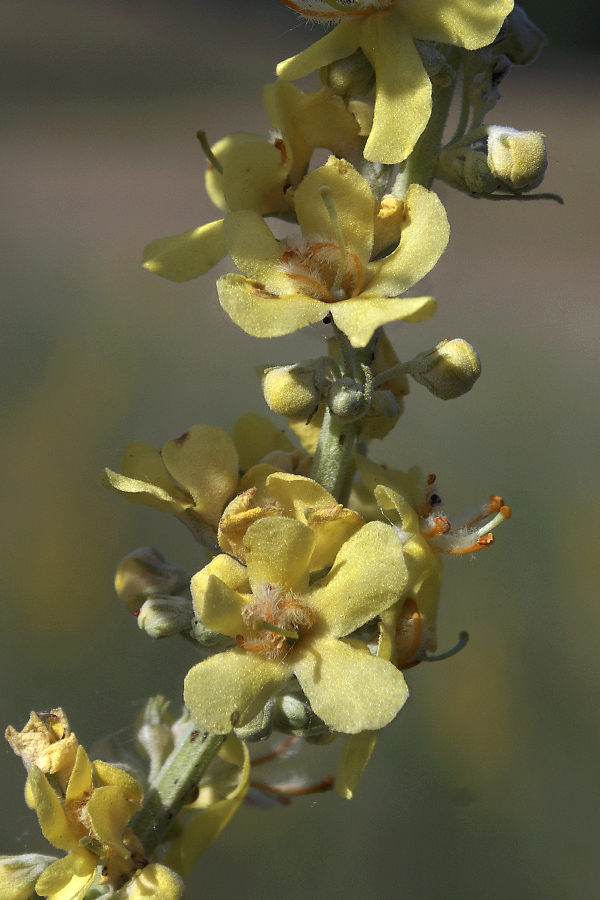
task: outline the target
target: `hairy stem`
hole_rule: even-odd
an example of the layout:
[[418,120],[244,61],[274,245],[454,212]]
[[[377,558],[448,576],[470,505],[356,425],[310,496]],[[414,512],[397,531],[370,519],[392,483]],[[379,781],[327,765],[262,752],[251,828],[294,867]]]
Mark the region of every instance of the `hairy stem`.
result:
[[163,838],[173,819],[184,804],[190,792],[199,781],[218,752],[225,739],[226,735],[216,735],[200,731],[190,722],[185,738],[173,751],[163,765],[155,782],[145,794],[143,805],[130,822],[130,826],[143,845],[146,856],[150,856]]

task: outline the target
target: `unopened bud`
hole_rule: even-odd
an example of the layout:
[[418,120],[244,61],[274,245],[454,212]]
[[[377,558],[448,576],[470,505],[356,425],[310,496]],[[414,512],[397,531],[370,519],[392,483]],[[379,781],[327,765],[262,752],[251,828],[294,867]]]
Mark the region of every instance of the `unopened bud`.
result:
[[348,377],[343,377],[334,383],[329,389],[327,393],[327,402],[332,413],[338,418],[343,421],[351,421],[359,416],[364,412],[366,407],[364,390],[360,384],[354,380]]
[[424,67],[430,80],[435,87],[440,88],[449,86],[456,78],[456,72],[448,63],[445,55],[440,52],[435,42],[426,40],[417,40],[415,44]]
[[531,190],[542,181],[547,165],[546,147],[543,134],[533,131],[519,131],[513,128],[498,126],[487,126],[488,142],[488,164],[491,172],[513,191]]
[[386,419],[394,419],[400,415],[401,411],[395,396],[390,390],[375,390],[372,396],[369,412],[370,416],[382,417]]
[[235,640],[228,636],[212,630],[208,628],[196,617],[192,619],[191,628],[191,633],[194,638],[204,649],[216,651],[236,646]]
[[56,857],[33,854],[25,854],[10,856],[0,856],[0,895],[3,900],[32,900],[38,896],[35,890],[35,883],[48,866],[56,861]]
[[187,633],[191,632],[191,625],[194,614],[191,598],[177,596],[155,595],[146,600],[139,611],[138,620],[138,626],[154,639],[167,637],[180,633]]
[[189,586],[190,576],[184,569],[167,561],[157,550],[149,547],[142,547],[125,557],[119,565],[115,578],[115,589],[120,599],[130,612],[137,614],[147,598],[157,594],[173,595],[181,593]]
[[375,85],[375,73],[373,67],[360,48],[350,56],[333,62],[319,70],[319,76],[322,83],[334,93],[340,96],[367,96]]
[[418,355],[410,364],[410,373],[414,379],[425,387],[438,398],[446,400],[456,398],[468,392],[473,386],[481,374],[481,363],[478,355],[472,346],[462,339],[448,339],[441,342],[432,350]]
[[323,370],[323,364],[321,359],[304,363],[287,366],[268,368],[263,370],[262,379],[263,394],[268,405],[273,411],[295,421],[305,421],[311,418],[315,411],[320,399],[324,375]]
[[151,863],[143,869],[123,887],[109,896],[114,900],[182,900],[185,893],[185,884],[181,877],[173,871],[160,863]]
[[515,5],[505,22],[493,50],[504,53],[514,65],[528,65],[536,59],[547,44],[547,39],[543,32],[535,25],[520,6]]
[[313,740],[317,739],[324,735],[332,735],[331,730],[313,711],[307,699],[301,691],[292,690],[275,698],[276,702],[274,713],[274,729],[279,732]]

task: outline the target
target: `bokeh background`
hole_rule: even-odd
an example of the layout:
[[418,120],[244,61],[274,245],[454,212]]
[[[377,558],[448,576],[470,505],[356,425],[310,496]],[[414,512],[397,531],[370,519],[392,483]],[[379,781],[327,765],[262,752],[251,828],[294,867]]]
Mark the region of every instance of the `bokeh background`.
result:
[[[550,165],[544,188],[562,193],[566,204],[477,202],[439,187],[453,227],[449,249],[423,288],[438,297],[439,313],[428,323],[389,329],[404,359],[450,335],[470,339],[483,357],[483,376],[472,394],[444,405],[415,385],[398,432],[373,450],[377,458],[402,467],[417,463],[440,478],[447,513],[501,492],[514,509],[513,521],[499,529],[493,550],[447,564],[440,625],[440,648],[450,647],[463,627],[472,635],[467,650],[448,662],[410,671],[411,701],[383,737],[352,805],[332,795],[297,799],[289,809],[244,808],[199,865],[189,897],[383,898],[459,900],[592,900],[598,884],[600,618],[597,507],[599,475],[598,218],[600,127],[597,9],[591,2],[554,4],[533,0],[528,10],[551,37],[552,47],[533,68],[513,71],[491,121],[546,133]],[[133,437],[161,444],[198,422],[228,427],[247,409],[263,410],[255,365],[293,362],[323,352],[319,327],[273,343],[248,338],[220,312],[212,277],[178,287],[140,269],[141,248],[154,237],[177,233],[216,217],[203,191],[203,160],[194,132],[204,127],[212,140],[235,130],[268,131],[259,88],[273,77],[275,63],[317,37],[276,2],[121,0],[2,0],[0,102],[3,115],[2,350],[3,427],[0,436],[1,486],[0,722],[22,727],[30,710],[63,705],[82,743],[108,738],[130,748],[132,722],[149,694],[165,693],[178,708],[182,679],[195,657],[177,639],[152,644],[115,600],[111,581],[117,560],[138,545],[152,544],[193,571],[205,562],[182,527],[157,512],[129,505],[98,485],[102,466],[118,468],[121,446]],[[1,852],[47,851],[33,815],[22,802],[22,766],[7,746],[0,751]],[[321,775],[334,767],[336,745],[308,762]]]

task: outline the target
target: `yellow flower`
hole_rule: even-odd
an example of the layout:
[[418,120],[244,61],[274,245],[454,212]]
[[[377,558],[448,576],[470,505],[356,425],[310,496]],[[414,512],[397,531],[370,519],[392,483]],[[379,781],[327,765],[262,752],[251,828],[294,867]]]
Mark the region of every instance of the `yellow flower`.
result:
[[165,865],[157,863],[151,863],[144,868],[122,888],[110,896],[111,900],[182,900],[185,893],[185,885],[181,877]]
[[47,776],[35,765],[31,765],[27,785],[26,797],[36,812],[44,836],[57,848],[68,851],[67,856],[53,862],[36,882],[36,892],[53,900],[79,900],[97,877],[97,866],[102,866],[101,883],[108,883],[113,889],[120,888],[143,864],[143,849],[127,825],[132,815],[140,808],[143,792],[138,783],[123,770],[99,760],[91,763],[84,748],[79,744],[74,765],[64,793],[57,794]]
[[217,527],[223,508],[238,486],[240,468],[250,467],[270,453],[293,454],[294,448],[289,439],[265,418],[256,414],[246,414],[234,426],[231,437],[217,427],[202,425],[194,426],[178,438],[167,442],[160,451],[145,442],[133,441],[126,446],[122,454],[121,474],[105,469],[102,476],[104,485],[120,493],[131,502],[143,504],[173,513],[208,545],[214,544]]
[[354,2],[326,2],[322,0],[281,0],[288,6],[306,16],[329,21],[341,20],[330,33],[294,57],[279,64],[277,74],[282,78],[296,80],[317,69],[349,56],[360,48],[375,70],[376,82],[375,108],[373,126],[363,154],[369,160],[392,164],[402,161],[410,154],[429,119],[431,111],[431,85],[415,43],[415,39],[439,42],[472,50],[488,45],[494,40],[504,20],[513,7],[513,0],[358,0]]
[[[377,327],[393,320],[419,321],[432,315],[436,307],[432,297],[406,298],[398,297],[432,269],[447,244],[449,228],[445,211],[437,196],[419,185],[410,186],[404,205],[393,198],[384,198],[380,207],[366,182],[347,161],[330,158],[328,164],[309,173],[294,193],[294,204],[302,236],[278,242],[260,215],[251,211],[230,212],[225,221],[225,238],[231,257],[244,275],[227,274],[217,282],[221,306],[241,328],[253,336],[270,337],[287,334],[330,315],[355,347],[364,347]],[[322,199],[321,189],[329,190],[340,226],[337,230]],[[386,256],[372,260],[391,241],[393,246]],[[389,216],[389,204],[402,211],[400,216]],[[394,225],[383,228],[390,218]],[[339,231],[345,244],[340,246]],[[386,214],[382,219],[381,206]]]
[[295,674],[316,715],[335,731],[353,733],[382,727],[393,719],[408,697],[402,673],[388,662],[373,656],[363,642],[345,637],[395,603],[404,592],[409,579],[396,531],[383,523],[369,523],[343,544],[327,576],[310,583],[310,563],[316,543],[315,531],[301,522],[280,517],[262,519],[250,526],[245,537],[247,568],[227,555],[218,556],[192,579],[192,589],[196,612],[206,626],[236,639],[239,646],[201,661],[187,674],[183,696],[192,717],[201,727],[223,734],[254,719],[269,698]]
[[[252,210],[261,215],[294,215],[289,190],[297,186],[305,173],[315,148],[329,149],[334,154],[351,158],[360,156],[361,141],[358,124],[341,99],[324,88],[316,93],[304,93],[286,81],[279,81],[264,88],[264,102],[273,127],[278,135],[269,141],[255,134],[233,133],[218,142],[210,149],[222,170],[209,162],[206,175],[206,190],[214,204],[225,211]],[[151,271],[176,282],[188,281],[205,273],[227,253],[223,232],[223,218],[176,236],[155,240],[144,250],[143,265]]]
[[270,466],[260,465],[252,468],[240,482],[240,492],[226,508],[219,524],[219,544],[222,550],[235,556],[242,562],[246,561],[245,536],[250,525],[262,518],[277,516],[283,516],[297,520],[309,526],[315,534],[315,545],[309,565],[311,571],[317,571],[331,565],[344,542],[364,524],[362,517],[357,513],[340,505],[332,495],[316,482],[306,477],[282,472],[274,472]]

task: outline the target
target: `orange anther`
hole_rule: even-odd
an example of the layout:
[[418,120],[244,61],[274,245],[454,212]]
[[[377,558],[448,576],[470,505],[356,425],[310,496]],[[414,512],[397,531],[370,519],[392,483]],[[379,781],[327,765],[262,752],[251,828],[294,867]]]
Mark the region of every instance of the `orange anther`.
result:
[[479,546],[483,546],[482,547],[491,545],[494,541],[494,535],[490,532],[483,536],[479,537],[477,542]]
[[511,518],[512,512],[511,508],[509,506],[503,505],[500,510],[500,512],[503,516],[507,520]]
[[420,646],[422,634],[422,621],[415,599],[409,598],[405,601],[402,611],[400,620],[397,625],[395,645],[397,656],[396,664],[399,669],[404,669],[416,664],[413,659]]
[[489,513],[495,513],[499,512],[504,504],[503,498],[497,495],[491,495],[488,510]]
[[436,479],[436,475],[432,473],[428,476],[427,483],[429,486],[433,485]]

